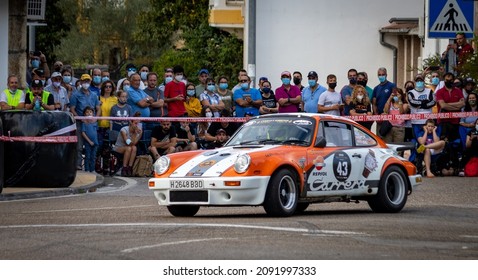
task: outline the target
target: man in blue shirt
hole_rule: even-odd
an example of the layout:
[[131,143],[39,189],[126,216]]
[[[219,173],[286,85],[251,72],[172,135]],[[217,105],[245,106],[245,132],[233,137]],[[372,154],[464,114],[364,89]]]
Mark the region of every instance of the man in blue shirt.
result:
[[318,74],[314,71],[310,71],[308,74],[308,82],[309,86],[303,89],[302,94],[302,99],[304,111],[308,113],[318,113],[318,101],[321,94],[328,89],[318,83]]
[[150,96],[140,89],[141,81],[141,76],[137,73],[133,73],[130,78],[131,87],[128,91],[128,96],[127,103],[132,107],[132,111],[133,115],[137,112],[141,112],[141,117],[150,117],[150,106],[154,101]]
[[249,87],[250,83],[250,78],[246,75],[242,75],[244,76],[240,76],[240,88],[233,92],[233,100],[235,101],[236,109],[236,117],[244,117],[245,115],[252,116],[259,116],[259,108],[263,103],[261,93],[257,89]]
[[[378,69],[377,74],[379,80],[379,84],[373,90],[373,97],[372,101],[373,105],[373,114],[377,115],[381,115],[384,111],[384,107],[392,92],[393,88],[397,88],[395,84],[387,80],[387,72],[386,68],[382,67]],[[376,135],[380,129],[380,127],[382,122],[377,122],[377,127]]]

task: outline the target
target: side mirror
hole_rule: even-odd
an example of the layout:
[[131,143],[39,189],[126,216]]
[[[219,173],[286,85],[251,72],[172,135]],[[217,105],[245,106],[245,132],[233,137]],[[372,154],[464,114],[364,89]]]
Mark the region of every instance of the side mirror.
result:
[[321,148],[327,147],[326,146],[326,139],[322,136],[318,136],[316,139],[314,147]]

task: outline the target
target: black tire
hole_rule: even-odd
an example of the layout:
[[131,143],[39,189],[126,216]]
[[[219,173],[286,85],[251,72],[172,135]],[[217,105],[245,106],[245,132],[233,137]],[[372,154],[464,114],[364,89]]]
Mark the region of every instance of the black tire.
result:
[[264,203],[264,208],[267,213],[272,216],[285,217],[293,215],[296,210],[297,205],[298,201],[298,189],[295,174],[287,169],[283,169],[275,173],[271,179],[268,186]]
[[401,211],[405,205],[407,200],[408,194],[408,189],[407,178],[404,173],[401,169],[395,166],[390,166],[384,173],[380,181],[378,193],[372,198],[368,200],[369,205],[374,212],[387,213],[395,213]]
[[311,203],[305,202],[301,202],[297,204],[296,211],[294,212],[298,213],[302,213],[305,212],[306,208],[307,209],[310,204]]
[[168,211],[174,216],[179,217],[191,217],[193,216],[199,211],[200,207],[201,206],[193,205],[170,205],[172,206],[167,206]]

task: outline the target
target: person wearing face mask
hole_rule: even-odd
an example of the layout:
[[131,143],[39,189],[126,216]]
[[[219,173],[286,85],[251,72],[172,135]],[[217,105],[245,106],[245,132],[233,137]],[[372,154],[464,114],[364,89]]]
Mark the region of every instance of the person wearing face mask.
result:
[[[367,93],[364,87],[360,85],[356,85],[352,93],[352,97],[350,103],[350,116],[368,115],[372,115],[371,103]],[[371,129],[373,122],[363,121],[357,122],[368,129]]]
[[26,94],[25,103],[25,109],[30,110],[38,111],[49,110],[54,110],[55,106],[53,95],[48,91],[44,90],[43,85],[40,80],[33,80],[31,86],[31,90]]
[[147,86],[147,80],[148,74],[150,71],[149,67],[148,66],[143,64],[143,65],[140,66],[139,70],[138,74],[139,73],[141,78],[141,82],[140,89],[144,90]]
[[219,95],[216,91],[216,85],[213,79],[211,78],[207,78],[206,81],[206,89],[200,96],[200,100],[203,107],[209,107],[213,113],[215,117],[219,117],[220,113],[221,110],[225,108],[225,107],[224,103]]
[[263,81],[261,87],[262,85],[261,93],[263,104],[259,109],[259,112],[261,115],[273,113],[277,113],[279,109],[279,105],[275,98],[275,94],[274,93],[271,89],[271,84],[268,80],[264,80],[266,81]]
[[25,99],[26,95],[22,90],[17,87],[19,87],[18,83],[18,77],[14,75],[10,75],[7,79],[7,83],[8,87],[0,93],[0,106],[1,110],[8,110],[23,109],[25,106]]
[[293,82],[295,86],[299,87],[300,91],[302,92],[304,88],[301,83],[302,83],[302,76],[301,72],[297,71],[294,71],[293,74]]
[[217,81],[217,92],[221,98],[222,101],[224,102],[225,108],[232,112],[236,109],[234,107],[233,104],[233,92],[227,88],[229,88],[229,83],[228,85],[229,79],[225,76],[220,76]]
[[341,114],[340,112],[343,108],[342,97],[340,93],[334,90],[337,85],[337,80],[336,75],[332,74],[328,74],[327,79],[328,89],[320,95],[318,102],[318,113],[324,113],[332,115],[340,116]]
[[[407,101],[402,89],[398,88],[394,88],[390,97],[385,106],[384,110],[384,114],[393,115],[407,114],[409,110]],[[399,143],[404,142],[405,136],[405,120],[389,120],[392,127],[386,135],[382,135],[383,139],[388,143]]]
[[92,72],[92,81],[90,87],[90,91],[94,92],[95,93],[99,96],[101,92],[101,81],[102,83],[101,76],[101,69],[97,68],[94,68]]
[[365,72],[361,72],[357,73],[357,84],[360,85],[364,86],[369,96],[369,99],[372,100],[373,98],[373,89],[367,85],[368,81],[368,74]]
[[[405,137],[404,141],[407,142],[412,142],[414,138],[414,137],[411,120],[406,120],[405,123]],[[406,102],[408,103],[408,92],[414,89],[415,85],[414,81],[409,80],[404,83],[404,94],[407,101]],[[409,151],[405,151],[406,159],[410,155]],[[410,113],[410,104],[408,104],[408,108],[408,109]]]
[[[184,103],[188,117],[200,117],[201,115],[202,107],[201,103],[197,97],[196,99],[195,85],[189,82],[186,88],[186,94],[187,94],[185,103]],[[191,125],[196,129],[197,123],[192,123]],[[210,112],[212,118],[212,112],[209,108],[208,112]]]
[[[117,92],[118,99],[118,103],[114,105],[111,109],[110,114],[111,117],[118,117],[125,118],[133,116],[131,105],[127,104],[128,95],[126,91],[121,90]],[[120,131],[121,128],[129,125],[129,121],[125,120],[114,120],[110,121],[110,130]]]
[[248,75],[243,75],[240,79],[241,87],[234,92],[233,97],[235,103],[236,113],[236,117],[244,117],[248,112],[248,115],[259,116],[259,108],[263,104],[261,95],[259,91],[254,88],[250,88],[250,83],[251,81]]
[[277,100],[279,104],[279,113],[292,112],[299,112],[299,106],[302,100],[301,97],[301,93],[299,87],[295,86],[296,85],[291,85],[291,75],[289,71],[283,71],[281,74],[282,85],[275,90],[276,101]]
[[128,79],[132,76],[131,75],[137,72],[137,69],[135,65],[131,63],[130,63],[125,66],[126,73],[126,77],[122,78],[117,82],[117,86],[118,90],[121,89],[123,89],[122,84],[125,80],[130,80]]
[[[158,87],[159,90],[163,95],[164,96],[165,85],[172,81],[174,79],[173,76],[173,72],[172,68],[165,68],[163,78],[164,79],[163,81]],[[167,106],[166,107],[167,109]]]
[[60,72],[53,72],[51,78],[52,83],[44,89],[49,92],[53,95],[54,99],[54,109],[56,110],[63,111],[67,111],[68,109],[69,101],[68,92],[66,88],[62,86],[63,77],[62,76]]
[[[91,91],[90,90],[90,86],[92,78],[89,74],[83,74],[80,79],[79,83],[80,89],[74,92],[70,100],[70,112],[75,116],[84,116],[84,111],[87,106],[93,108],[94,112],[93,116],[100,116],[101,109],[98,95]],[[76,120],[77,128],[77,136],[78,140],[77,145],[77,169],[82,171],[82,153],[83,149],[82,130],[82,120]]]
[[45,54],[44,54],[40,51],[31,51],[29,54],[30,62],[30,66],[32,67],[28,67],[26,73],[26,80],[27,84],[30,84],[34,78],[32,76],[32,71],[35,69],[41,69],[46,77],[50,77],[50,69],[47,62]]
[[68,100],[71,96],[71,95],[75,89],[73,80],[73,76],[71,70],[68,68],[64,68],[61,72],[62,79],[61,82],[61,86],[65,88],[67,92],[67,94]]
[[348,70],[347,75],[347,79],[348,77],[349,84],[344,86],[341,90],[340,93],[342,98],[342,102],[344,105],[343,115],[349,115],[349,107],[353,90],[355,86],[357,83],[357,75],[358,73],[356,69],[353,68]]
[[[436,92],[436,100],[438,104],[438,110],[440,113],[451,112],[460,112],[465,104],[463,93],[461,89],[455,87],[453,83],[455,77],[453,73],[449,72],[444,75],[445,87],[441,89]],[[456,118],[450,118],[448,119],[438,119],[437,122],[439,126],[439,133],[443,139],[448,139],[448,141],[452,141],[459,138],[459,123],[460,119]]]
[[[460,136],[462,136],[462,140],[465,140],[464,137],[474,126],[475,123],[478,118],[477,116],[469,116],[460,119]],[[473,92],[470,92],[467,97],[465,101],[465,105],[462,111],[465,112],[478,112],[478,105],[477,100],[478,94]],[[465,144],[465,141],[463,141],[463,144]]]
[[[425,88],[424,78],[422,74],[417,74],[415,77],[415,88],[407,91],[407,98],[410,109],[410,114],[432,113],[432,109],[436,104],[435,95],[433,91],[429,88]],[[413,141],[418,144],[418,138],[423,132],[423,127],[426,123],[426,119],[413,119],[411,120],[413,135]],[[416,150],[412,150],[409,160],[413,162],[416,156]],[[421,169],[422,165],[421,161],[418,161],[415,163],[418,169]]]
[[[392,92],[393,88],[397,88],[395,84],[387,80],[387,69],[381,66],[377,71],[378,81],[379,79],[379,84],[374,88],[372,96],[373,114],[378,115],[383,114],[384,107]],[[376,134],[379,135],[381,125],[382,121],[376,121]]]
[[308,82],[309,86],[304,88],[302,91],[302,107],[304,112],[311,113],[318,113],[318,103],[320,96],[328,89],[318,83],[318,74],[314,71],[310,71],[307,76],[308,78]]
[[167,103],[169,112],[168,113],[168,117],[181,117],[185,115],[186,111],[184,104],[186,97],[186,85],[182,82],[184,70],[182,66],[178,65],[173,67],[173,72],[174,78],[172,82],[166,84],[165,88],[164,97],[165,97],[164,101]]

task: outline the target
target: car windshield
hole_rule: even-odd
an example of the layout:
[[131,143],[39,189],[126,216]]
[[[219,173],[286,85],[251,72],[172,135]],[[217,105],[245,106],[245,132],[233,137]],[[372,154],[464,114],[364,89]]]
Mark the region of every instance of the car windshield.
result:
[[265,118],[260,118],[251,120],[243,125],[237,133],[231,138],[226,146],[247,145],[279,144],[290,145],[310,146],[315,124],[315,120],[311,118],[283,117],[269,117]]

